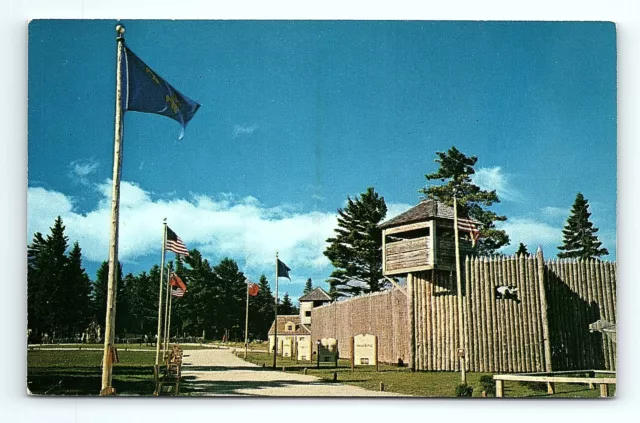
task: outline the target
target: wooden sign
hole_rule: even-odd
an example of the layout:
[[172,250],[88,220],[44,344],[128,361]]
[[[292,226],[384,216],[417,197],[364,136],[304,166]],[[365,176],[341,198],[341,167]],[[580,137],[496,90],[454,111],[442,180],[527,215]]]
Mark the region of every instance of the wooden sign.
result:
[[297,356],[298,360],[304,360],[309,361],[312,357],[311,340],[311,336],[299,336],[297,342]]
[[337,340],[333,338],[324,338],[320,340],[319,355],[320,353],[320,362],[335,362],[338,357]]
[[293,353],[293,342],[292,338],[288,337],[287,337],[283,339],[282,346],[282,356],[285,357],[292,357]]
[[370,334],[360,334],[353,337],[353,358],[355,366],[361,366],[366,365],[373,366],[377,366],[378,358],[377,344],[378,344],[377,336]]

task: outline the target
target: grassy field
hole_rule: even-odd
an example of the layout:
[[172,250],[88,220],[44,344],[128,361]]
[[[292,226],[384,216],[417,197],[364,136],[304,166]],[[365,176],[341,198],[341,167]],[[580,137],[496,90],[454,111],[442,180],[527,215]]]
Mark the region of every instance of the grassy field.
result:
[[[307,374],[319,377],[325,380],[331,381],[335,372],[338,378],[338,382],[358,386],[371,390],[379,390],[380,383],[384,384],[386,391],[424,397],[455,397],[456,386],[460,381],[460,374],[453,372],[410,372],[406,367],[402,368],[381,364],[378,373],[367,367],[358,367],[352,372],[350,366],[350,362],[346,360],[339,360],[337,369],[332,363],[321,363],[321,369],[316,369],[316,363],[306,362],[297,362],[289,358],[278,357],[278,371],[284,367],[289,372],[301,372],[307,367]],[[558,397],[599,398],[599,393],[598,389],[590,390],[586,385],[570,384],[556,384],[557,393],[553,395],[546,394],[546,384],[538,384],[514,382],[506,382],[504,390],[505,397]],[[482,373],[467,373],[468,384],[473,387],[473,397],[481,397],[483,389],[480,380]],[[250,353],[246,359],[252,363],[271,367],[273,359],[271,355],[260,353]],[[615,387],[611,386],[611,395],[615,394]]]
[[[28,351],[27,360],[27,387],[32,394],[45,395],[99,395],[101,383],[101,369],[102,351],[69,351]],[[118,395],[152,395],[154,390],[153,367],[155,360],[155,355],[151,352],[118,351],[120,362],[114,365],[113,376],[113,384]]]
[[[29,350],[35,351],[40,350],[53,349],[51,348],[59,349],[82,350],[89,350],[98,349],[102,350],[105,344],[29,344]],[[156,351],[156,345],[136,344],[116,344],[118,351],[137,350],[143,350]],[[207,346],[191,345],[181,345],[184,350],[189,350],[206,348]],[[208,347],[214,347],[213,345],[209,345]]]

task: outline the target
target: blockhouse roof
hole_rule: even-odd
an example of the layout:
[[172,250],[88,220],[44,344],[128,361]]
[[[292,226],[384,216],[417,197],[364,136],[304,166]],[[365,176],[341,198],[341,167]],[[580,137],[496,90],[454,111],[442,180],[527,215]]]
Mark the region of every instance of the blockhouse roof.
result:
[[307,294],[299,298],[299,302],[308,301],[332,301],[331,296],[325,291],[319,287],[313,290]]
[[417,205],[397,216],[379,225],[380,228],[383,229],[427,220],[435,218],[454,219],[454,213],[453,208],[441,202],[430,199],[422,201]]

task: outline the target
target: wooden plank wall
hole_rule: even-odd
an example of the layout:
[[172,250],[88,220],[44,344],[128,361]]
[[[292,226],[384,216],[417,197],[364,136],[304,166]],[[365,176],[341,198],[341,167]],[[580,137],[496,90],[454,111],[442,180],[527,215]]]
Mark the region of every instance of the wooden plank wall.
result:
[[397,289],[393,289],[383,292],[360,296],[350,299],[315,308],[312,311],[311,322],[312,340],[332,337],[338,340],[339,357],[344,358],[350,358],[349,346],[351,337],[361,333],[368,333],[378,336],[378,352],[380,362],[397,363],[399,358],[406,364],[409,360],[409,328],[407,316],[407,300],[405,294]]

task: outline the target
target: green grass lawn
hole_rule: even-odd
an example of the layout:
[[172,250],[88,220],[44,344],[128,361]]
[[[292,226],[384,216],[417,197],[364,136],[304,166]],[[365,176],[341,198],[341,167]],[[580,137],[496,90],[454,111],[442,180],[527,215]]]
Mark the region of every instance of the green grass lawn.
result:
[[[27,360],[27,387],[31,393],[41,395],[98,395],[101,387],[101,369],[102,351],[79,351],[71,350],[69,351],[28,351]],[[114,365],[113,374],[113,385],[118,395],[152,395],[154,390],[153,367],[155,360],[155,355],[151,352],[127,352],[119,350],[119,356],[120,362]]]
[[[334,371],[338,376],[338,382],[357,386],[371,390],[379,390],[381,381],[384,385],[386,391],[424,397],[455,397],[456,385],[460,384],[460,374],[455,372],[411,372],[405,367],[401,368],[383,364],[379,365],[379,371],[375,372],[374,367],[356,367],[352,373],[349,360],[339,360],[337,369],[333,363],[321,363],[320,369],[316,369],[316,363],[297,361],[290,358],[277,357],[277,369],[281,371],[284,366],[288,372],[301,372],[307,367],[307,374],[319,377],[325,380],[332,381]],[[599,398],[599,389],[590,390],[586,385],[570,384],[556,384],[556,394],[552,395],[546,394],[546,384],[537,384],[514,382],[506,382],[504,390],[505,397],[558,397]],[[272,366],[273,356],[262,353],[250,353],[246,359],[254,364],[263,365],[268,368]],[[473,397],[481,397],[483,388],[479,381],[483,373],[467,373],[467,383],[473,387]],[[610,395],[615,395],[615,387],[610,385]]]
[[[105,344],[33,344],[28,346],[30,350],[36,350],[52,348],[61,349],[79,350],[88,349],[102,349]],[[139,350],[140,349],[152,351],[157,350],[155,345],[150,345],[133,343],[131,344],[116,344],[118,351],[125,351],[131,349]],[[207,345],[212,348],[214,344],[206,344],[202,346],[196,345],[180,345],[185,350],[190,350],[207,348]]]

